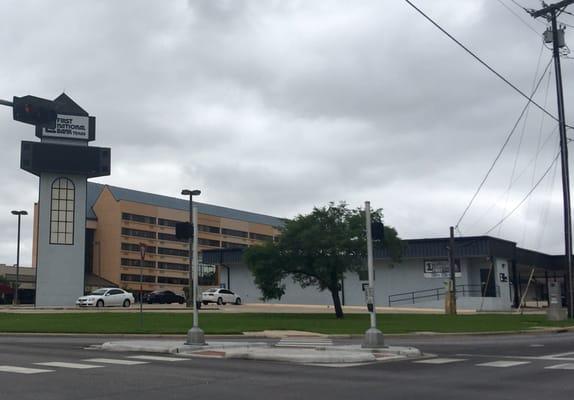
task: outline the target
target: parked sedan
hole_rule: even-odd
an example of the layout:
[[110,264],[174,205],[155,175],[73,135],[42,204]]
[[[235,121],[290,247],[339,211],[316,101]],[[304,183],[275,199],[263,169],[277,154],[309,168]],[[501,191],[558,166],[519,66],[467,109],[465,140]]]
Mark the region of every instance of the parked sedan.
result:
[[202,293],[202,302],[205,306],[210,303],[216,303],[219,305],[223,305],[227,303],[232,303],[238,305],[240,305],[242,302],[241,298],[231,290],[219,288],[210,288]]
[[175,294],[174,292],[167,290],[163,290],[159,291],[155,291],[148,294],[144,297],[144,301],[150,304],[155,303],[166,304],[177,303],[182,304],[185,302],[185,298],[183,296]]
[[134,301],[134,296],[130,293],[118,288],[100,288],[85,296],[79,297],[76,303],[77,306],[84,307],[93,306],[97,307],[112,306],[118,306],[129,307]]

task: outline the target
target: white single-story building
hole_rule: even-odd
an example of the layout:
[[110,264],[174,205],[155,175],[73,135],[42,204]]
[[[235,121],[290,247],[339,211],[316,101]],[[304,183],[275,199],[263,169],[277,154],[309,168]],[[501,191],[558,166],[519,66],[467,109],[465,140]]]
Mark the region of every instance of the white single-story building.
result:
[[[455,266],[457,301],[457,308],[481,311],[508,311],[517,306],[522,299],[546,301],[549,281],[558,281],[562,286],[562,293],[565,294],[565,256],[554,256],[520,248],[513,242],[488,236],[455,238]],[[443,308],[447,282],[450,276],[447,249],[449,238],[405,240],[403,255],[400,262],[392,261],[385,249],[375,249],[374,256],[376,306],[394,307]],[[261,303],[261,292],[255,284],[253,276],[243,261],[243,249],[203,250],[203,263],[218,265],[220,284],[240,294],[245,303]],[[319,292],[316,287],[302,288],[288,277],[284,282],[287,290],[281,300],[271,301],[289,304],[307,304],[324,305],[333,304],[329,291]],[[364,271],[347,273],[341,284],[340,295],[343,305],[365,306],[365,288],[368,282],[366,267]]]

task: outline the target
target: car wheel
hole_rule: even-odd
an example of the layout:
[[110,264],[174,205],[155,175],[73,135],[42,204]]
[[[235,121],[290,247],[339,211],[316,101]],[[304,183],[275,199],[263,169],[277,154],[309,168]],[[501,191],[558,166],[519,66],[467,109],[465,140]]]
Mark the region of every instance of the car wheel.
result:
[[131,302],[130,301],[129,299],[125,299],[123,303],[123,307],[130,307]]
[[205,301],[201,302],[204,304],[202,305],[208,305],[209,302]]
[[223,305],[224,303],[222,298],[220,296],[217,300],[217,304],[219,305]]
[[104,305],[104,301],[102,300],[98,300],[96,304],[96,307],[103,307]]
[[237,297],[235,301],[235,305],[241,305],[242,303],[241,298]]
[[179,304],[183,304],[184,303],[184,299],[182,298],[181,297],[178,301]]

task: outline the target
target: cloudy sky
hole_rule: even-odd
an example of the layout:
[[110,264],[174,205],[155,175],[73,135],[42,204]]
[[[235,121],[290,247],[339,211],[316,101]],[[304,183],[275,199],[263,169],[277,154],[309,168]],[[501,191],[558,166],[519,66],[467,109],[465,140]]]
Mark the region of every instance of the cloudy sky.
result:
[[[345,201],[355,207],[370,199],[374,208],[383,208],[386,222],[395,227],[403,238],[448,236],[449,226],[456,224],[526,104],[526,100],[483,67],[402,0],[315,1],[181,0],[162,1],[4,0],[0,3],[0,99],[29,94],[52,99],[64,91],[98,120],[95,145],[112,147],[112,175],[94,181],[176,197],[184,187],[201,189],[203,202],[288,218],[334,201]],[[487,182],[460,223],[457,234],[468,235],[487,233],[517,242],[521,246],[551,253],[563,251],[560,170],[551,164],[558,151],[557,124],[532,106],[525,113]],[[536,82],[541,81],[534,100],[556,115],[554,74],[543,74],[552,56],[541,40],[546,21],[535,21],[519,7],[539,8],[538,0],[412,0],[420,8],[524,92],[531,93]],[[14,209],[30,210],[37,199],[38,178],[19,169],[20,140],[35,140],[32,126],[12,121],[10,108],[0,107],[0,176],[0,263],[16,263],[16,218],[9,213]],[[562,59],[568,121],[572,121],[574,59]],[[31,264],[31,216],[23,221],[22,265]],[[546,172],[533,194],[499,227],[489,230],[516,207]],[[559,20],[574,26],[574,16],[563,14]],[[566,43],[574,43],[573,28],[567,27]]]

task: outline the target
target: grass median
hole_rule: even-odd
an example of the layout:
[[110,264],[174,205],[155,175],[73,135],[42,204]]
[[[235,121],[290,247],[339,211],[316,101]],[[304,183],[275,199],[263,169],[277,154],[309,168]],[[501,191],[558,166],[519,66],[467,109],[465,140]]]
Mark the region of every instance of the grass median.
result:
[[[144,313],[142,325],[139,313],[105,312],[90,312],[86,313],[38,313],[28,314],[0,313],[0,332],[11,333],[141,334],[185,334],[191,326],[192,320],[191,314],[181,313]],[[348,314],[341,321],[329,314],[265,314],[261,313],[223,314],[206,313],[200,316],[200,327],[208,334],[240,334],[247,331],[280,330],[294,330],[314,332],[326,334],[363,334],[369,325],[369,316],[365,314]],[[396,314],[380,314],[377,321],[380,329],[387,334],[429,331],[446,333],[520,331],[546,327],[561,327],[574,325],[574,320],[555,322],[547,321],[544,315],[528,315],[484,314],[451,316],[445,315]]]

